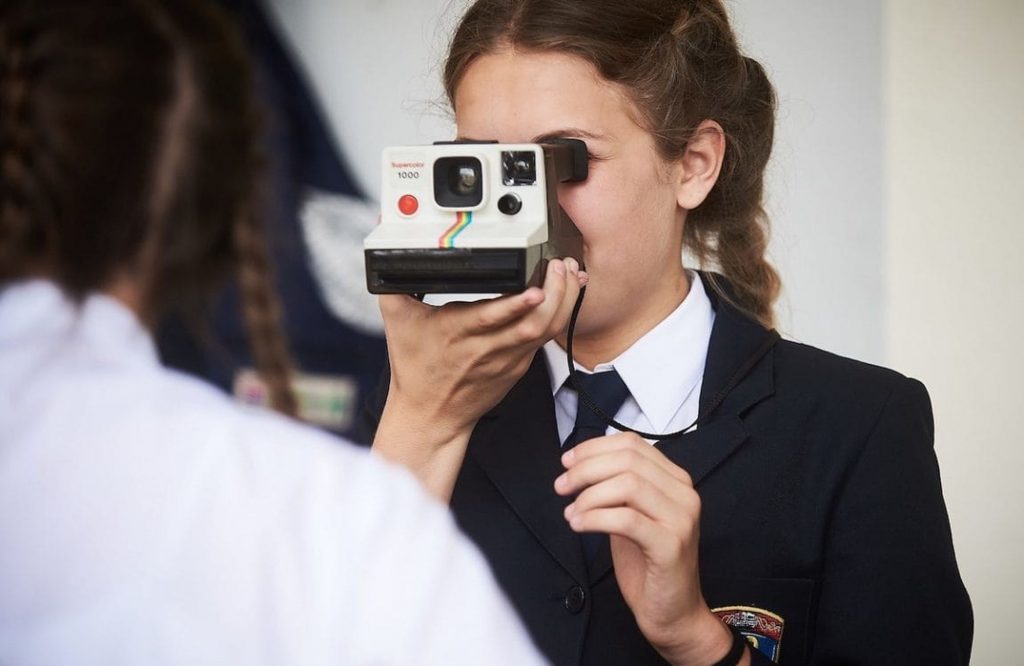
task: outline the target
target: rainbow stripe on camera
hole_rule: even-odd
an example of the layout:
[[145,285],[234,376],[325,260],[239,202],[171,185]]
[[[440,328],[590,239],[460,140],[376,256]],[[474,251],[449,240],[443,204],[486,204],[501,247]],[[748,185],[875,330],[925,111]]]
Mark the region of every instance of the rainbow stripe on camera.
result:
[[472,223],[473,216],[473,212],[458,212],[456,215],[456,222],[450,227],[445,232],[439,239],[438,244],[438,248],[453,248],[454,244],[455,238]]
[[455,214],[455,224],[449,226],[437,241],[437,247],[444,248],[451,248],[455,247],[455,239],[466,230],[466,227],[473,223],[473,215],[472,211],[461,211]]

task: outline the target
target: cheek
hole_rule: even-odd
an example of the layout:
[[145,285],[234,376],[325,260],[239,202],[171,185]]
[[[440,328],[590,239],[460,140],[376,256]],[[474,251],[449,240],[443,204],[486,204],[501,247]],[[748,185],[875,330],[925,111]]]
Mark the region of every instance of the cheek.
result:
[[589,183],[560,185],[558,191],[559,205],[580,230],[586,238],[589,217],[588,205],[592,197],[589,193]]
[[635,196],[628,187],[624,187],[621,181],[595,169],[585,183],[562,185],[559,190],[559,200],[561,205],[583,234],[585,241],[591,243],[613,231],[628,214]]
[[671,218],[674,212],[673,200],[663,190],[652,173],[638,177],[635,171],[607,169],[603,170],[595,169],[585,183],[565,185],[559,189],[559,202],[580,230],[586,242],[592,246],[606,238],[620,244],[624,236],[635,237],[659,228],[659,218]]

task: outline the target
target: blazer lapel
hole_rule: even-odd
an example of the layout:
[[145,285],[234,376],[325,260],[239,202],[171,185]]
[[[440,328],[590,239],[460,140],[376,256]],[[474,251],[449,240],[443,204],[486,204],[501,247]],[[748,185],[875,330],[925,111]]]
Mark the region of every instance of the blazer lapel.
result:
[[[750,359],[766,341],[772,333],[761,325],[736,309],[711,289],[706,289],[716,313],[704,370],[699,408],[699,414],[704,415],[713,397],[725,386],[740,367]],[[711,416],[708,422],[712,422],[723,414],[740,414],[773,392],[773,351],[769,351],[746,375]],[[702,277],[708,283],[708,275],[702,272]]]
[[[702,425],[689,433],[673,439],[660,441],[655,445],[668,458],[688,472],[698,490],[702,481],[748,441],[749,435],[742,416],[753,406],[774,392],[773,349],[761,358]],[[771,332],[741,313],[708,288],[708,295],[716,311],[702,383],[698,412],[703,416],[714,396],[726,386],[733,376],[764,344]],[[611,571],[612,563],[609,545],[605,539],[589,568],[590,580],[596,582]]]
[[553,482],[563,470],[560,460],[561,453],[548,374],[543,354],[537,353],[528,371],[499,405],[481,420],[468,450],[468,456],[479,465],[506,501],[538,540],[561,565],[579,581],[586,581],[586,568],[579,536],[570,529],[564,518],[564,509],[572,500],[554,493]]

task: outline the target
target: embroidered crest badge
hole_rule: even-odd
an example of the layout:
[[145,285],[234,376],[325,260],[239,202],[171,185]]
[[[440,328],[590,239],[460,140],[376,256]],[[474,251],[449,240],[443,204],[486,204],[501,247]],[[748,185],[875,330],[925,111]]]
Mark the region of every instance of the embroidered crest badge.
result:
[[779,656],[784,625],[784,621],[781,616],[761,608],[742,606],[729,606],[711,609],[715,614],[724,622],[741,633],[752,646],[777,663]]

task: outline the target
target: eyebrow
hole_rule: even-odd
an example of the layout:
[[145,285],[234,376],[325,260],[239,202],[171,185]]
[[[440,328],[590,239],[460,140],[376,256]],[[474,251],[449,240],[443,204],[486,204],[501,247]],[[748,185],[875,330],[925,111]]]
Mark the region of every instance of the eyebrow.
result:
[[608,138],[602,135],[576,128],[565,128],[550,132],[533,138],[532,143],[543,143],[548,140],[562,138],[591,139],[601,140]]
[[[544,143],[553,139],[566,138],[586,139],[603,140],[608,138],[604,135],[598,134],[585,130],[577,128],[563,128],[533,137],[528,143]],[[479,141],[479,139],[459,135],[456,140],[465,141]]]

